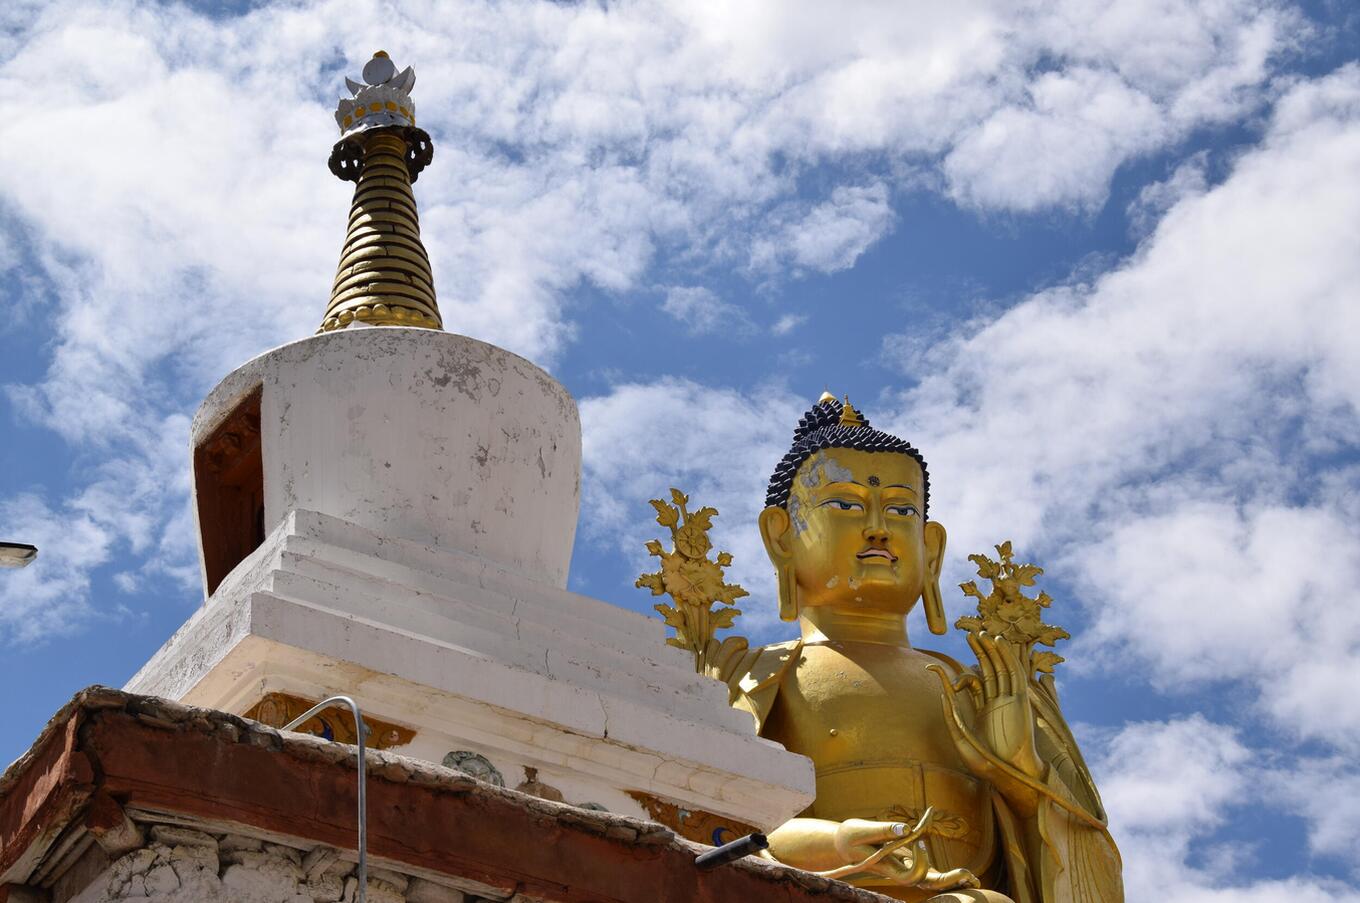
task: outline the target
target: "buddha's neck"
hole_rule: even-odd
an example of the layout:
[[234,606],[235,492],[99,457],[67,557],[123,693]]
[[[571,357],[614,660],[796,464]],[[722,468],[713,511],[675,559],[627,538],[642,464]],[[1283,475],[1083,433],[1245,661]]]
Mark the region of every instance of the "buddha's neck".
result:
[[801,612],[800,625],[803,641],[807,643],[826,642],[854,642],[873,643],[910,648],[905,614],[866,609],[850,609],[828,606],[819,606],[805,609]]

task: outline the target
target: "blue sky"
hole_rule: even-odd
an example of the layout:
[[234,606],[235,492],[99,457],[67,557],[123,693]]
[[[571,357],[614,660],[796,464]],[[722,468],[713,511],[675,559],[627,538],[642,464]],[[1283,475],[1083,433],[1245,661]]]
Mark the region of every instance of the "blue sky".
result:
[[950,582],[968,577],[965,555],[1007,538],[1047,569],[1055,619],[1073,632],[1059,686],[1096,769],[1124,852],[1131,900],[1359,900],[1360,611],[1349,600],[1360,577],[1360,15],[1353,3],[1256,0],[935,4],[542,4],[309,2],[208,7],[57,0],[0,11],[0,479],[0,534],[43,548],[32,568],[0,574],[1,760],[18,756],[62,702],[86,684],[122,684],[200,603],[187,495],[187,419],[215,381],[247,358],[316,328],[342,238],[349,189],[326,172],[335,96],[378,46],[419,73],[414,98],[437,153],[416,187],[446,325],[521,353],[549,369],[581,403],[586,472],[571,588],[644,612],[652,602],[631,581],[646,565],[649,499],[675,484],[722,511],[718,536],[751,594],[744,629],[758,640],[784,637],[753,520],[799,413],[828,386],[921,448],[932,468],[932,514],[950,529]]

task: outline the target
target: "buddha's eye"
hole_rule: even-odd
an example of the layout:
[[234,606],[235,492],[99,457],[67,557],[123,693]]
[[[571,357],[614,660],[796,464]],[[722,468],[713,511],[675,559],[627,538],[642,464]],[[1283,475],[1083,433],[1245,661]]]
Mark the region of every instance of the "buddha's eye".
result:
[[887,506],[885,510],[890,514],[905,517],[910,517],[917,516],[919,513],[914,505],[906,504]]
[[832,498],[821,503],[820,507],[831,507],[836,510],[845,511],[863,511],[863,505],[859,503],[837,498]]

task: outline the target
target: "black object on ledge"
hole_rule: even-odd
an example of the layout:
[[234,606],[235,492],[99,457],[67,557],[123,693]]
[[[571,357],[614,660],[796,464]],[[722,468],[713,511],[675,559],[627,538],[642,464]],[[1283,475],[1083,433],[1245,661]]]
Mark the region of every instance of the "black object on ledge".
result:
[[764,834],[753,833],[699,855],[694,862],[698,869],[706,871],[756,853],[768,848],[768,840]]

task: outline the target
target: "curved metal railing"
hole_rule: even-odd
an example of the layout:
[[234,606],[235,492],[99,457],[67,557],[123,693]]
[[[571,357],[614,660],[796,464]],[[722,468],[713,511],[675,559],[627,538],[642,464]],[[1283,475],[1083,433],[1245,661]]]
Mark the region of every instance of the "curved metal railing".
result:
[[367,877],[366,847],[367,843],[366,814],[366,763],[365,740],[369,730],[363,719],[358,705],[350,696],[338,695],[327,698],[281,728],[287,731],[292,731],[317,714],[336,703],[343,703],[349,707],[355,720],[358,754],[358,782],[357,805],[358,827],[358,886],[357,903],[366,903]]

